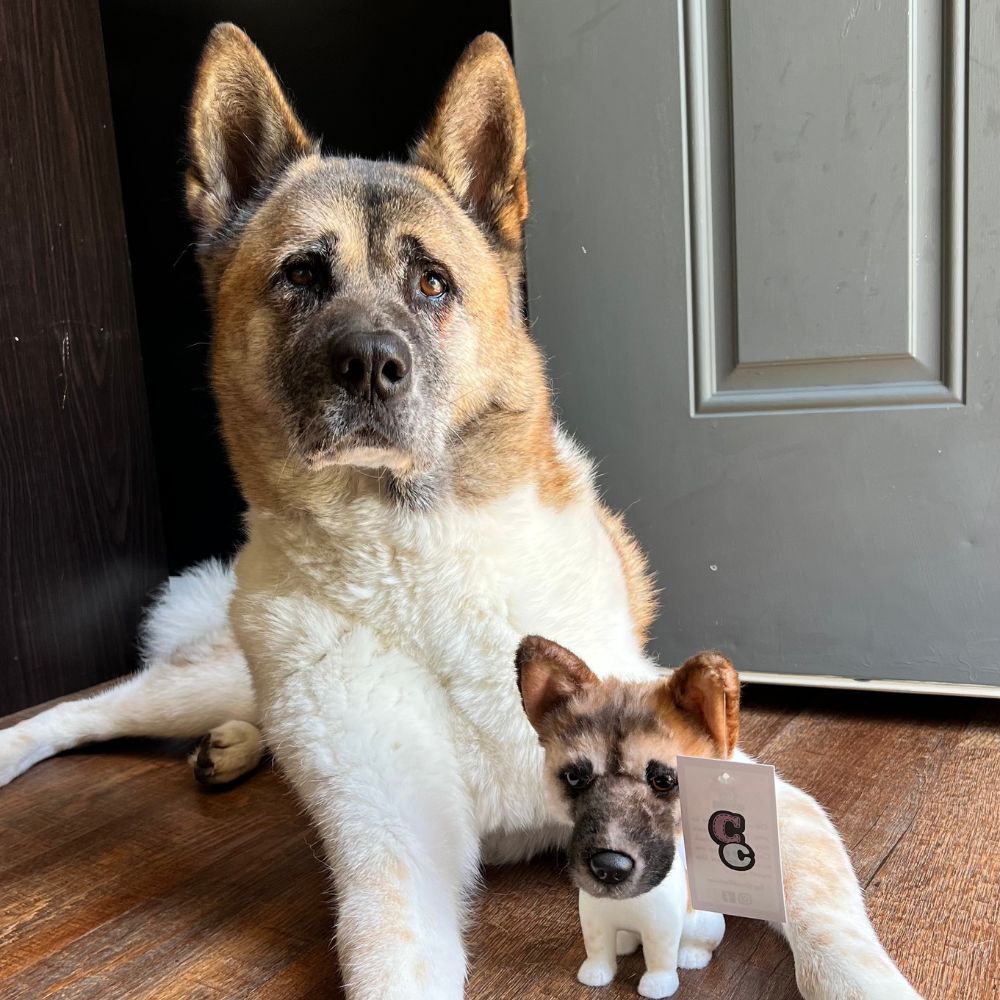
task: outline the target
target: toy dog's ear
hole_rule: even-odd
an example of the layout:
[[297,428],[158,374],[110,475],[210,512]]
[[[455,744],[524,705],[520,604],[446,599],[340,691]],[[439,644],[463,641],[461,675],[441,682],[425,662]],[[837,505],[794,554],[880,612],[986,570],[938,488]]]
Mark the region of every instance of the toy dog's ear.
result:
[[736,747],[739,735],[739,710],[740,686],[738,674],[730,661],[718,652],[703,652],[694,656],[677,669],[666,682],[668,690],[678,708],[691,716],[696,725],[707,733],[715,744],[721,758],[728,758]]
[[533,634],[523,639],[518,648],[515,659],[518,684],[524,709],[532,725],[537,731],[545,717],[588,685],[599,683],[598,679],[580,658],[559,644]]

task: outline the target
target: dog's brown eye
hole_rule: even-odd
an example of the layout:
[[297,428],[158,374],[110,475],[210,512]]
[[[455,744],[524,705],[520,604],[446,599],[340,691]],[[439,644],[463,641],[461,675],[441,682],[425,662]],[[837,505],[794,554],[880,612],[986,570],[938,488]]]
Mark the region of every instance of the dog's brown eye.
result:
[[677,776],[674,770],[657,761],[650,761],[647,766],[646,775],[650,787],[659,794],[666,794],[675,790],[678,786]]
[[439,272],[432,270],[427,270],[422,273],[419,285],[421,293],[428,298],[435,299],[439,298],[445,294],[448,290],[448,285],[446,280]]
[[307,287],[316,283],[317,277],[316,271],[313,265],[307,262],[296,262],[286,267],[285,274],[289,282],[294,285],[300,287]]

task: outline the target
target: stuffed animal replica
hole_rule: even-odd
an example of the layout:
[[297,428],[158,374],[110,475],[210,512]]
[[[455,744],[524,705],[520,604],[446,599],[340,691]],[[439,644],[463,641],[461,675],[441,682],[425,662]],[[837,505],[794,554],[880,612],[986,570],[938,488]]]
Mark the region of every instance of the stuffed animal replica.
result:
[[739,679],[731,663],[719,653],[700,653],[663,680],[632,683],[616,679],[602,681],[575,655],[556,643],[531,635],[521,642],[516,660],[522,703],[545,751],[546,781],[556,810],[573,828],[568,852],[571,876],[580,890],[579,909],[587,957],[578,971],[579,982],[591,987],[608,985],[615,976],[618,955],[632,953],[642,944],[646,966],[637,991],[646,998],[670,997],[679,986],[677,969],[706,967],[726,928],[721,914],[689,910],[684,864],[677,858],[681,829],[676,760],[678,755],[729,758],[738,738]]

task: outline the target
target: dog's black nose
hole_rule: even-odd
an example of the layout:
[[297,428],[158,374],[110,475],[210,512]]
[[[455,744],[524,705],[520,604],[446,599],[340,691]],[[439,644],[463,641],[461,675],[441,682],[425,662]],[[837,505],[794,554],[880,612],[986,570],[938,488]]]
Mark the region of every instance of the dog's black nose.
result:
[[409,388],[412,356],[408,346],[401,336],[391,331],[364,331],[345,335],[335,341],[331,356],[332,373],[335,382],[347,391],[358,396],[370,395],[384,402],[395,400],[404,395]]
[[633,859],[625,854],[613,851],[603,851],[593,854],[589,860],[589,866],[595,878],[604,883],[611,884],[618,884],[627,879],[634,867]]

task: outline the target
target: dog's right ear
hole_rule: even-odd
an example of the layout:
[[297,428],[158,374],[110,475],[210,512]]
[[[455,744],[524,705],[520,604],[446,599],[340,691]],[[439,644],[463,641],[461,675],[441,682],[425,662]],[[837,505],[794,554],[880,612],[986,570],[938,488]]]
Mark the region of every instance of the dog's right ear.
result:
[[515,657],[518,684],[524,709],[532,725],[537,731],[546,716],[587,686],[598,683],[598,679],[580,658],[559,644],[532,634],[521,641]]
[[721,653],[705,651],[689,659],[664,682],[667,691],[675,703],[714,743],[720,758],[728,760],[736,746],[739,736],[740,681],[733,664]]
[[315,150],[317,145],[305,132],[267,61],[245,33],[233,24],[221,23],[212,30],[204,49],[198,72],[189,116],[188,139],[189,167],[186,178],[186,196],[189,212],[205,238],[217,234],[244,203],[277,177],[292,160]]

